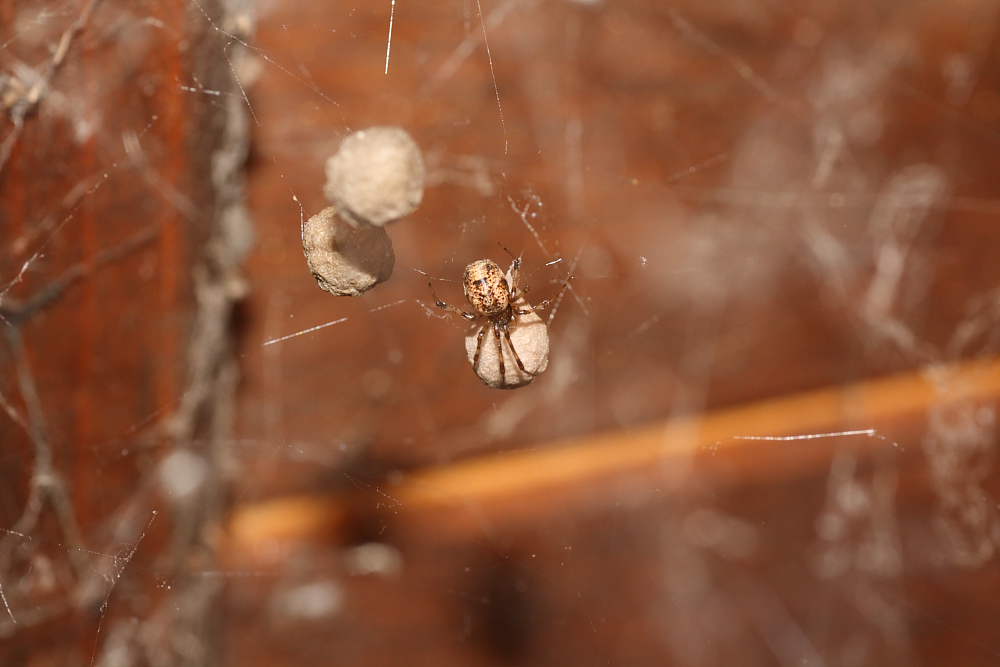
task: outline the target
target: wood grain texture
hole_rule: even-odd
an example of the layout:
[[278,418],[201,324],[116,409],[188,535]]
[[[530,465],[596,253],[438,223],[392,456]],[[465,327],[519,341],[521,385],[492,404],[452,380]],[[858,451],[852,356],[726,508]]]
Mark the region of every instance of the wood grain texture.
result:
[[[433,666],[994,665],[1000,650],[995,630],[1000,522],[996,425],[1000,346],[997,292],[1000,43],[996,2],[727,2],[482,0],[442,0],[388,3],[249,2],[214,0],[0,1],[0,142],[10,139],[0,178],[0,665]],[[424,150],[430,184],[418,212],[388,227],[398,258],[393,278],[359,299],[337,299],[317,289],[301,253],[300,222],[323,207],[323,164],[348,132],[382,123],[406,127]],[[474,258],[509,261],[500,244],[521,254],[531,299],[554,298],[567,272],[575,276],[552,325],[550,369],[527,388],[503,394],[482,386],[464,360],[462,327],[427,316],[427,276],[456,281]],[[244,166],[257,241],[245,282],[239,265],[252,240],[242,201]],[[460,283],[440,282],[441,297],[460,302]],[[389,15],[394,6],[392,55],[385,73]],[[264,343],[333,321],[310,334]]]
[[[335,655],[349,665],[557,665],[992,664],[998,647],[986,622],[993,603],[973,590],[996,582],[994,434],[988,424],[975,428],[977,408],[995,409],[992,371],[977,375],[984,393],[963,400],[921,374],[939,364],[996,357],[991,327],[966,329],[974,303],[987,303],[998,280],[994,240],[998,56],[995,5],[778,3],[536,2],[482,3],[493,62],[488,61],[475,2],[396,5],[389,76],[383,74],[390,3],[341,8],[307,3],[276,5],[260,17],[257,45],[297,76],[265,63],[252,91],[258,159],[251,169],[251,205],[260,223],[260,247],[250,264],[256,287],[246,341],[242,424],[246,478],[231,525],[230,566],[256,575],[231,586],[228,610],[258,641],[228,643],[231,664],[311,664]],[[298,249],[298,221],[323,207],[323,164],[346,132],[395,123],[412,132],[427,156],[432,185],[415,215],[389,227],[398,258],[394,277],[361,299],[333,300],[313,286]],[[526,389],[503,395],[480,386],[460,353],[461,330],[425,316],[426,279],[412,269],[455,280],[474,258],[505,259],[498,242],[521,253],[535,298],[552,297],[571,262],[580,303],[567,297],[553,326],[551,369]],[[733,440],[735,435],[819,432],[877,427],[879,434],[784,442]],[[885,258],[902,238],[906,270],[886,304]],[[337,590],[326,612],[310,616],[292,604],[300,593]],[[386,572],[359,568],[373,544],[398,559]],[[333,320],[341,323],[267,347],[265,342]],[[953,469],[938,455],[964,442]],[[457,301],[457,284],[440,283],[442,298]],[[852,387],[882,387],[853,397]]]
[[[563,495],[586,503],[608,494],[603,502],[615,502],[614,479],[632,480],[638,485],[653,477],[660,488],[669,477],[671,467],[689,472],[694,459],[744,460],[736,478],[719,473],[730,464],[723,463],[709,475],[712,483],[727,486],[763,486],[788,477],[810,476],[830,462],[844,439],[853,442],[853,449],[868,456],[885,456],[904,447],[890,434],[901,425],[912,428],[933,411],[968,404],[991,406],[1000,400],[1000,362],[990,360],[922,371],[767,400],[664,423],[550,444],[543,448],[506,452],[419,471],[380,487],[392,501],[391,512],[405,516],[402,521],[428,522],[437,535],[452,531],[466,536],[487,513],[493,522],[544,522],[559,514],[573,515],[575,507],[558,502]],[[349,536],[335,532],[349,524],[350,504],[337,496],[285,497],[237,509],[229,525],[230,543],[227,549],[233,558],[280,551],[300,540],[349,541]],[[674,479],[662,491],[683,494],[691,480]]]
[[[250,262],[256,289],[245,352],[243,434],[262,444],[253,495],[326,484],[324,476],[264,454],[274,442],[296,442],[304,457],[386,471],[639,424],[685,409],[712,408],[900,371],[934,360],[993,353],[983,339],[958,352],[952,336],[968,305],[1000,280],[990,254],[996,160],[988,99],[998,71],[992,4],[972,2],[952,13],[930,3],[883,11],[851,3],[715,6],[637,2],[595,3],[496,2],[484,7],[504,117],[502,126],[474,4],[441,2],[396,10],[393,59],[383,75],[388,9],[376,3],[350,11],[298,2],[269,8],[259,22],[258,45],[295,76],[264,60],[252,97],[258,156],[251,172],[251,204],[260,224],[258,250]],[[348,131],[381,124],[400,124],[416,137],[427,157],[432,185],[417,213],[389,228],[398,257],[393,279],[358,300],[333,299],[316,288],[302,260],[298,237],[301,201],[306,217],[323,208],[323,163]],[[429,319],[419,305],[432,299],[418,270],[460,281],[462,267],[481,256],[506,261],[500,244],[525,254],[525,274],[534,298],[553,297],[575,258],[575,293],[563,301],[552,331],[552,365],[545,377],[513,395],[480,387],[461,353],[462,327]],[[874,220],[899,207],[906,186],[924,188],[931,203],[913,213],[906,258],[912,261],[890,311],[863,312],[886,240]],[[958,44],[979,73],[964,84],[946,74]],[[342,318],[341,324],[266,347],[261,343]],[[442,299],[461,301],[455,283],[439,283]],[[531,215],[541,247],[512,206]],[[893,317],[913,340],[893,337]]]
[[[203,404],[192,427],[179,429],[177,416],[192,390],[192,349],[204,348],[203,296],[212,282],[195,274],[205,268],[206,245],[217,233],[223,174],[215,163],[225,139],[224,106],[207,106],[191,92],[196,82],[225,89],[229,75],[219,42],[204,39],[221,15],[219,3],[159,2],[6,2],[2,4],[3,142],[12,149],[0,168],[0,308],[3,342],[0,352],[0,386],[5,414],[0,427],[0,567],[4,617],[0,635],[0,662],[6,665],[106,664],[106,652],[121,651],[122,629],[141,617],[155,624],[163,606],[176,608],[159,584],[167,576],[182,591],[179,564],[197,549],[203,517],[172,504],[159,484],[158,468],[174,446],[209,451],[212,433],[199,423],[214,416]],[[149,635],[144,650],[169,656],[169,643]],[[205,515],[215,504],[207,496],[200,511]]]
[[[989,631],[990,598],[976,593],[974,581],[990,587],[998,575],[993,555],[968,553],[961,519],[940,504],[939,484],[948,484],[931,452],[934,416],[995,408],[1000,400],[1000,369],[994,360],[875,380],[707,413],[703,416],[418,471],[395,482],[336,495],[283,498],[237,509],[229,526],[225,563],[236,571],[253,571],[265,581],[239,589],[240,607],[252,606],[265,592],[280,599],[287,589],[278,579],[291,563],[336,579],[343,586],[345,606],[329,619],[336,632],[321,636],[294,622],[291,637],[275,632],[262,640],[269,664],[311,660],[331,650],[372,664],[599,664],[764,665],[800,660],[839,663],[845,641],[853,643],[862,664],[948,663],[988,665],[997,646]],[[374,538],[401,560],[398,571],[358,575],[356,560]],[[991,496],[1000,490],[993,474],[977,487]],[[989,431],[965,445],[995,448]],[[378,526],[377,538],[357,528]],[[234,644],[234,657],[250,659]]]

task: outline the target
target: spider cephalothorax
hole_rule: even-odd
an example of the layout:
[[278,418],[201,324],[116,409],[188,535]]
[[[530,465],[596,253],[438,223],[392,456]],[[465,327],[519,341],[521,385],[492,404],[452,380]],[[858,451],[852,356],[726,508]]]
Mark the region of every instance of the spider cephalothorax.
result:
[[473,366],[477,371],[485,337],[489,330],[493,330],[499,368],[500,386],[507,386],[502,340],[505,340],[519,370],[529,377],[537,374],[527,369],[511,339],[511,328],[516,326],[518,316],[527,315],[545,306],[547,301],[533,307],[523,301],[525,291],[520,285],[520,257],[514,259],[506,276],[498,264],[490,259],[479,259],[466,266],[463,277],[463,287],[466,298],[473,309],[471,313],[442,301],[434,294],[436,306],[470,321],[483,323],[477,334]]

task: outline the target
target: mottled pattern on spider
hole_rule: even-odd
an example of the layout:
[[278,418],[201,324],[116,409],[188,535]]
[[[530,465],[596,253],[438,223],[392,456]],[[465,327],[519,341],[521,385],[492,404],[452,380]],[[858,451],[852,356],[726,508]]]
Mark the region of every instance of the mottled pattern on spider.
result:
[[524,308],[516,305],[524,296],[527,290],[520,285],[520,273],[521,257],[515,257],[508,271],[509,281],[498,264],[489,259],[477,260],[466,266],[463,277],[463,287],[465,295],[474,312],[467,312],[438,298],[430,282],[428,283],[437,307],[472,322],[485,320],[478,333],[473,368],[477,370],[486,332],[493,329],[501,378],[506,382],[506,377],[502,341],[506,340],[509,349],[520,371],[526,375],[535,377],[536,373],[527,370],[512,341],[510,331],[512,325],[516,325],[516,316],[529,314],[546,306],[547,300],[533,307],[524,301]]

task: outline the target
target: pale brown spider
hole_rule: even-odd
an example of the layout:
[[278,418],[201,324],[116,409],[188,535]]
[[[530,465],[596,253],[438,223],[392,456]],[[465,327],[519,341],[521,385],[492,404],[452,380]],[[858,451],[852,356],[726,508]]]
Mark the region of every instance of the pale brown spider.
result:
[[428,282],[437,307],[472,322],[485,320],[478,333],[473,369],[477,371],[485,335],[490,327],[494,331],[501,382],[506,386],[506,377],[502,342],[504,338],[519,369],[524,374],[534,376],[538,374],[527,370],[511,340],[510,328],[518,315],[526,315],[546,307],[549,300],[544,300],[534,307],[525,302],[526,308],[514,306],[528,291],[520,285],[520,273],[521,257],[515,257],[508,272],[510,277],[509,282],[498,264],[489,259],[476,260],[465,267],[463,278],[464,293],[474,312],[470,313],[443,301],[435,294],[432,283]]

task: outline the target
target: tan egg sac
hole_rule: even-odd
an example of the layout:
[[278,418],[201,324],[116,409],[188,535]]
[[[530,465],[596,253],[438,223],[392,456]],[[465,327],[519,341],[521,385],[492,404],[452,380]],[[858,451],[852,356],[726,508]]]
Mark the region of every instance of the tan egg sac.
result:
[[320,288],[336,295],[356,296],[391,277],[394,264],[394,254],[390,239],[383,228],[366,225],[355,225],[339,218],[335,207],[329,207],[305,221],[302,228],[302,242],[307,262]]
[[[537,313],[533,312],[525,315],[516,315],[510,326],[511,341],[526,370],[537,375],[545,371],[548,363],[549,343],[547,326]],[[474,370],[481,380],[490,387],[509,389],[517,388],[528,384],[534,379],[534,375],[523,373],[519,368],[506,340],[502,335],[504,366],[504,378],[500,373],[496,344],[492,323],[484,319],[479,322],[487,328],[478,365]],[[465,345],[470,365],[474,360],[477,343],[477,336],[481,327],[478,323],[465,338]],[[527,307],[527,303],[521,298],[513,306],[523,309]]]
[[397,127],[373,127],[347,135],[336,153],[327,161],[325,193],[330,202],[337,206],[343,215],[355,222],[380,226],[410,214],[418,207],[422,199],[425,176],[425,168],[419,147],[405,130]]

